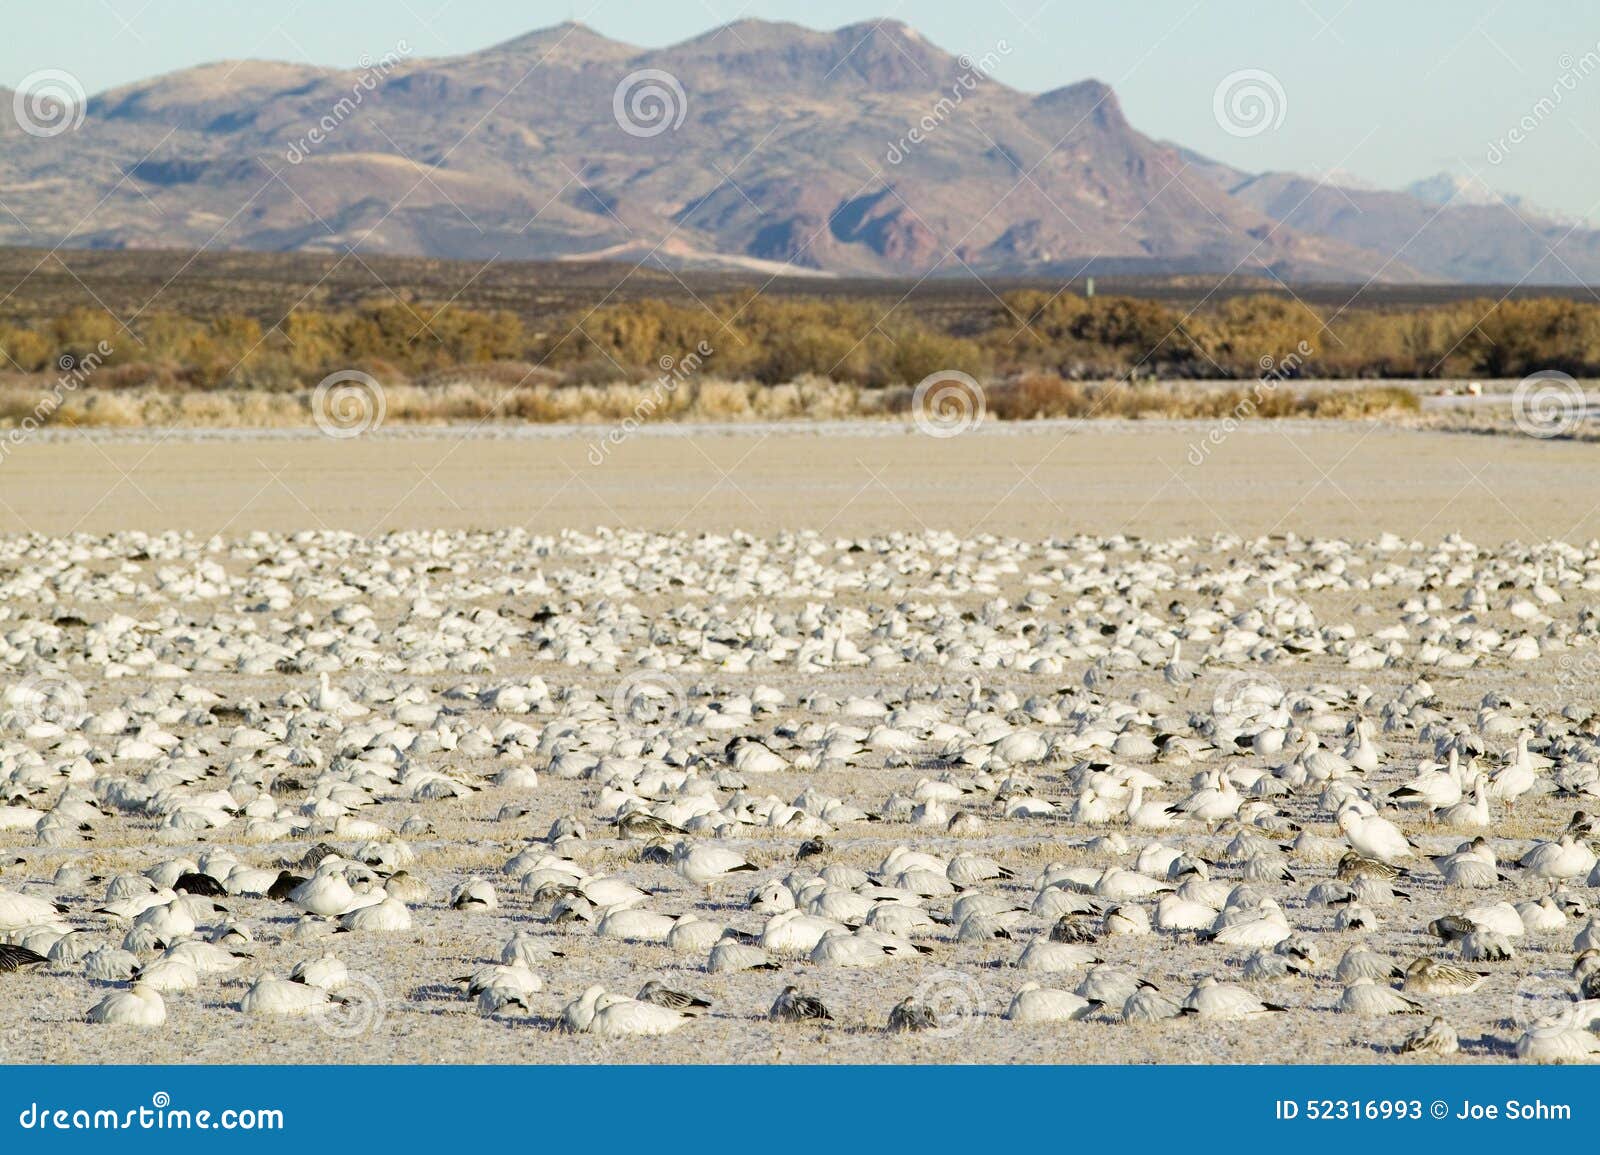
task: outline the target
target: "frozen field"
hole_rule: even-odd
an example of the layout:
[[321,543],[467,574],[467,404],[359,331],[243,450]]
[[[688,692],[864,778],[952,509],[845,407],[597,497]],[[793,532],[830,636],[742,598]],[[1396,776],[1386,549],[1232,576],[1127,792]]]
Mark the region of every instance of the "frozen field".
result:
[[[1334,425],[1251,425],[1198,454],[1209,427],[1157,424],[993,429],[954,439],[794,428],[635,437],[592,462],[590,436],[41,439],[0,462],[5,713],[0,755],[0,937],[53,957],[0,975],[0,1061],[1386,1062],[1437,1014],[1457,1036],[1459,1061],[1586,1057],[1593,1039],[1573,962],[1597,931],[1591,829],[1568,821],[1596,795],[1600,460],[1583,444]],[[681,1023],[619,1003],[565,1034],[551,1027],[591,985],[631,997],[651,978],[712,1005]],[[297,1016],[260,1011],[299,997],[257,982],[331,953],[349,973],[335,1004]],[[85,1022],[135,964],[165,1010],[156,1026]],[[1470,971],[1471,991],[1407,989],[1390,972],[1424,956]],[[719,970],[685,914],[715,925],[773,969]],[[497,973],[484,1003],[454,980],[500,958],[514,934],[532,975]],[[767,1012],[786,985],[822,1001],[832,1021],[771,1022]],[[678,845],[750,866],[704,885],[673,865]],[[931,1030],[886,1032],[890,1010],[909,997],[934,1015]],[[1373,993],[1341,959],[1360,944],[1384,961]],[[261,893],[284,868],[316,883],[287,902]],[[216,897],[175,898],[165,890],[187,871],[213,880]],[[1495,864],[1433,863],[1482,835]],[[627,1028],[660,1019],[671,1035],[637,1038]],[[1031,981],[1064,996],[1012,1000]]]

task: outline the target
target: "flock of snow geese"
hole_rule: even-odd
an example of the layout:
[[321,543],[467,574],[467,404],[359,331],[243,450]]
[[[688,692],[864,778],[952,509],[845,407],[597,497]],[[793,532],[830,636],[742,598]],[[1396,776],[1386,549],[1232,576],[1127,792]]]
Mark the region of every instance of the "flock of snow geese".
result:
[[1345,1058],[1421,1055],[1576,1063],[1600,1059],[1600,872],[1594,847],[1600,781],[1600,544],[1480,547],[1463,540],[1009,538],[922,533],[860,537],[498,532],[28,537],[0,539],[0,1036],[12,1050],[52,1053],[51,1034],[110,1031],[99,1052],[133,1057],[175,1017],[215,1036],[263,1019],[313,1016],[329,1040],[361,1031],[381,1058],[385,1025],[442,1015],[572,1049],[596,1039],[703,1034],[688,1058],[716,1061],[730,1029],[812,1045],[885,1033],[928,1046],[967,1033],[1028,1032],[1040,1058],[1175,1057],[1198,1036],[1212,1057],[1295,1059],[1336,1037]]

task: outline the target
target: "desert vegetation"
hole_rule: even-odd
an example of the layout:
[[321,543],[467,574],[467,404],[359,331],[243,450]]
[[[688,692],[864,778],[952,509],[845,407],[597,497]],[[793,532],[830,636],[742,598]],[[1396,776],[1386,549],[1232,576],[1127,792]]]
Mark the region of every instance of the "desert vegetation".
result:
[[93,373],[81,373],[47,419],[64,424],[296,424],[304,420],[315,385],[330,372],[356,369],[382,382],[393,420],[609,420],[626,416],[674,363],[701,349],[695,370],[652,412],[668,418],[887,416],[907,409],[914,384],[938,370],[959,370],[983,381],[992,413],[1003,418],[1097,415],[1207,417],[1232,412],[1248,397],[1250,416],[1367,416],[1415,409],[1413,390],[1372,386],[1334,391],[1296,388],[1304,379],[1366,381],[1517,377],[1548,368],[1582,376],[1600,375],[1600,305],[1559,296],[1434,302],[1332,304],[1276,293],[1231,294],[1199,301],[1122,294],[1093,296],[1038,287],[1014,288],[995,296],[902,302],[885,291],[769,291],[725,286],[705,296],[545,296],[531,304],[502,286],[486,298],[426,300],[387,290],[348,300],[311,299],[274,316],[257,315],[224,294],[181,298],[182,308],[63,307],[48,312],[21,295],[0,309],[0,422],[15,424],[36,411],[38,393],[94,355]]

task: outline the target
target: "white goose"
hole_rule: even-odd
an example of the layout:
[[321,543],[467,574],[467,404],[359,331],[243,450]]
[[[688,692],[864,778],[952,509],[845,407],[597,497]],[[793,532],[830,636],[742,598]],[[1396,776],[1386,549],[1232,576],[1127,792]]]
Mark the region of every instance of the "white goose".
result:
[[1350,805],[1340,810],[1337,818],[1338,826],[1353,849],[1363,856],[1388,864],[1393,864],[1415,857],[1415,848],[1393,823],[1375,814],[1365,814]]
[[604,1038],[617,1038],[631,1036],[659,1036],[671,1033],[697,1017],[692,1013],[605,992],[596,1000],[590,1031]]
[[1018,1023],[1052,1023],[1082,1020],[1104,1004],[1096,1000],[1089,1000],[1067,991],[1044,988],[1036,982],[1022,984],[1015,994],[1003,1018]]
[[166,1020],[166,1005],[159,992],[137,983],[129,989],[109,993],[87,1013],[87,1022],[101,1024],[124,1024],[145,1027],[161,1026]]

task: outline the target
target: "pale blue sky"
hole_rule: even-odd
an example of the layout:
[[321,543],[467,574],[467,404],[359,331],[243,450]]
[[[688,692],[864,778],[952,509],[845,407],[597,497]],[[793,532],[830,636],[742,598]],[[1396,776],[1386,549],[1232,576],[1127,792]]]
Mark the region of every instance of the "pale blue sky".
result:
[[[643,46],[666,45],[742,16],[789,20],[824,29],[887,15],[905,21],[948,50],[979,55],[1004,38],[1012,47],[996,75],[1016,87],[1039,92],[1093,75],[1114,85],[1134,125],[1248,170],[1344,171],[1392,187],[1443,170],[1469,175],[1542,206],[1600,221],[1600,67],[1583,75],[1583,54],[1600,51],[1600,7],[1591,0],[989,0],[754,0],[275,0],[54,0],[10,17],[0,49],[0,83],[12,85],[42,67],[70,70],[91,91],[218,58],[261,57],[350,66],[364,53],[379,55],[403,37],[418,55],[460,54],[573,16],[611,37]],[[1248,138],[1228,135],[1213,116],[1213,96],[1222,77],[1241,69],[1266,69],[1283,85],[1286,109],[1280,127]],[[1526,116],[1537,125],[1495,165],[1487,154]],[[1535,112],[1536,103],[1559,87],[1564,74],[1571,85],[1554,111]]]

